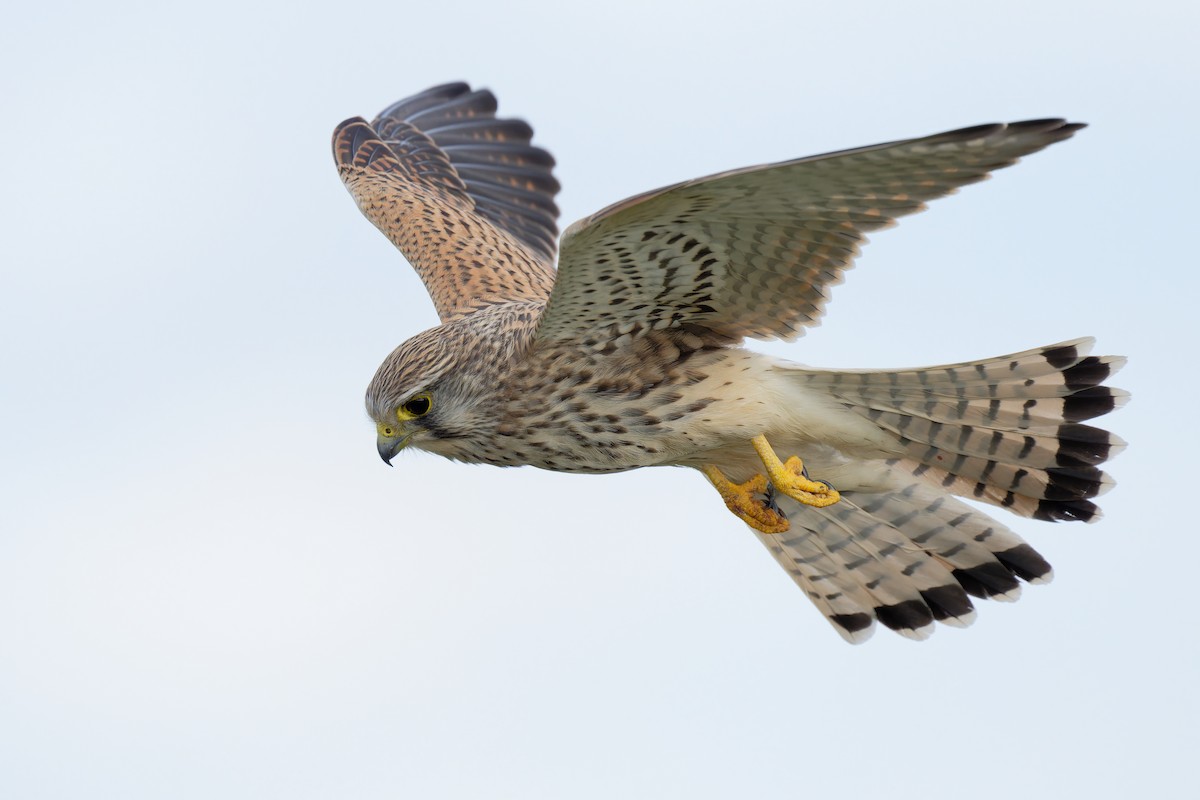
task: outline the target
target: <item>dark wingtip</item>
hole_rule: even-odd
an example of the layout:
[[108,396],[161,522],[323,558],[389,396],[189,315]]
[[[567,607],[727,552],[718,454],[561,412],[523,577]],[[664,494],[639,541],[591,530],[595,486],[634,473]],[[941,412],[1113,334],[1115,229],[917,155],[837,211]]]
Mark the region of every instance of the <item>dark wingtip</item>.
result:
[[1071,521],[1092,522],[1100,518],[1100,511],[1098,506],[1089,500],[1078,499],[1074,500],[1064,501],[1041,500],[1032,517],[1041,520],[1054,522]]
[[1098,417],[1113,411],[1124,396],[1107,387],[1099,386],[1094,386],[1076,391],[1063,399],[1063,419],[1069,423],[1081,422]]
[[864,613],[855,613],[851,614],[840,614],[830,615],[827,619],[853,637],[855,635],[871,627],[872,619],[871,615]]
[[882,624],[890,629],[898,631],[918,631],[931,625],[934,621],[934,615],[926,604],[921,600],[912,599],[891,605],[879,606],[874,609],[876,617]]
[[990,561],[974,567],[954,569],[952,575],[969,595],[985,599],[1000,596],[1019,589],[1019,583],[1012,573],[998,561]]
[[1028,582],[1045,581],[1052,573],[1051,566],[1040,554],[1027,544],[1022,544],[1008,550],[994,553],[995,557],[1008,569],[1020,578]]
[[943,621],[971,618],[974,612],[974,607],[964,589],[959,584],[950,584],[921,591],[921,595],[936,620]]
[[1046,349],[1042,354],[1051,365],[1057,369],[1062,370],[1078,362],[1079,358],[1079,353],[1078,349],[1075,345],[1071,344]]
[[370,132],[370,127],[364,118],[357,116],[345,120],[335,127],[331,140],[334,159],[338,164],[349,163],[359,143],[357,140],[360,134],[360,129],[364,128]]
[[1111,372],[1109,364],[1096,356],[1090,356],[1063,370],[1063,376],[1067,387],[1072,390],[1078,390],[1090,388],[1098,385],[1110,376]]
[[[1108,431],[1085,424],[1075,423],[1064,423],[1057,428],[1059,449],[1055,457],[1056,465],[1064,467],[1078,467],[1099,465],[1109,459],[1113,452],[1113,436]],[[1119,441],[1116,442],[1118,448],[1124,443]]]

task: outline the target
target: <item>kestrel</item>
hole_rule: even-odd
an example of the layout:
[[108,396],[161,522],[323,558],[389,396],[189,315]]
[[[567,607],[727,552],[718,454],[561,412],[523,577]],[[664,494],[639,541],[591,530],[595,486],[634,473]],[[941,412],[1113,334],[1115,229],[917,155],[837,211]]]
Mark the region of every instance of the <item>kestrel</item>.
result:
[[383,362],[367,389],[366,407],[377,428],[377,450],[386,463],[407,446],[459,461],[583,473],[608,473],[653,466],[684,466],[702,473],[846,640],[863,642],[878,622],[912,639],[926,639],[937,622],[963,627],[975,618],[971,597],[1016,600],[1022,582],[1043,583],[1051,579],[1051,566],[1009,528],[953,497],[969,497],[1036,519],[1094,521],[1100,514],[1092,499],[1113,485],[1098,467],[1125,444],[1111,433],[1082,423],[1122,405],[1127,393],[1101,385],[1124,359],[1090,356],[1091,338],[978,361],[919,369],[838,371],[812,368],[743,349],[744,338],[793,340],[818,322],[830,292],[852,263],[868,233],[1073,134],[1084,125],[1052,119],[989,125],[716,174],[637,195],[573,224],[557,242],[554,161],[520,120],[497,118],[494,95],[457,82],[428,90],[390,106],[371,122],[355,116],[334,130],[333,154],[341,176],[364,215],[402,251],[428,289],[442,323],[403,342]]

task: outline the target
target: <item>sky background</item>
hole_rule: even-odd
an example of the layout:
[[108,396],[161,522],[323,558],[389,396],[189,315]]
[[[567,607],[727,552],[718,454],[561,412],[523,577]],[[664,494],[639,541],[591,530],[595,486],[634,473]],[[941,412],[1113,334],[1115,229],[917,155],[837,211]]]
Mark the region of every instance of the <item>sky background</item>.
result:
[[[4,12],[0,33],[0,139],[0,413],[0,798],[707,798],[1179,797],[1195,784],[1200,646],[1196,632],[1195,425],[1196,226],[1200,79],[1195,2],[823,3],[228,3],[25,3]],[[1092,124],[1085,132],[877,236],[833,299],[825,323],[796,344],[758,346],[798,361],[829,367],[911,367],[993,356],[1088,334],[1131,361],[1114,383],[1134,392],[1130,407],[1103,421],[1132,444],[1110,467],[1120,486],[1102,501],[1107,518],[1092,527],[1005,519],[1057,567],[1053,585],[1028,588],[1019,604],[981,603],[977,624],[915,644],[883,630],[860,648],[843,642],[697,474],[665,468],[600,478],[464,466],[413,453],[381,466],[361,394],[384,354],[437,319],[416,274],[356,210],[328,154],[332,127],[432,85],[462,78],[496,91],[503,115],[526,118],[558,160],[563,224],[649,188],[721,170],[988,122],[1062,115]]]

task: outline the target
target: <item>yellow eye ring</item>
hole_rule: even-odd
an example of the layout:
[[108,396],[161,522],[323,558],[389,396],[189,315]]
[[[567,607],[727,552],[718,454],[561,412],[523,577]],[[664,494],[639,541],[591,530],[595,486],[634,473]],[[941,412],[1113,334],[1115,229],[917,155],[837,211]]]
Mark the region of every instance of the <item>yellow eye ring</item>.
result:
[[404,421],[424,416],[431,410],[432,404],[432,397],[427,393],[421,393],[411,398],[398,408],[396,412],[398,419]]

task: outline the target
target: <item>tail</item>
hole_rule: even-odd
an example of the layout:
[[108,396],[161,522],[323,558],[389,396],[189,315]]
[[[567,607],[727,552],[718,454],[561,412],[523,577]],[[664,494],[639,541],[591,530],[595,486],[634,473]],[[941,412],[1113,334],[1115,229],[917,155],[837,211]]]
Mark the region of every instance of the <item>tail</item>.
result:
[[1090,500],[1112,487],[1112,479],[1096,467],[1124,448],[1125,442],[1107,431],[1081,423],[1111,411],[1127,402],[1128,393],[1100,385],[1126,362],[1122,357],[1088,355],[1095,340],[1084,338],[988,360],[906,371],[801,371],[807,385],[835,397],[848,408],[896,436],[904,456],[890,463],[950,492],[1004,507],[1022,516],[1051,521],[1099,519],[1099,508]]
[[777,498],[792,530],[780,535],[759,534],[759,538],[847,641],[861,642],[871,635],[876,620],[910,638],[925,639],[938,621],[959,627],[971,623],[975,614],[970,597],[1016,600],[1021,580],[1039,584],[1051,580],[1052,568],[1038,553],[1004,525],[950,496],[956,494],[982,500],[1037,519],[1095,521],[1101,514],[1091,499],[1113,486],[1113,481],[1096,467],[1124,447],[1124,442],[1106,431],[1081,423],[1123,405],[1128,393],[1100,385],[1125,362],[1121,357],[1089,357],[1090,338],[982,361],[917,370],[837,372],[800,369],[796,376],[811,388],[826,393],[895,436],[901,456],[872,464],[889,472],[890,490],[857,491],[847,486],[839,503],[824,509],[803,507],[787,498]]
[[787,497],[776,498],[782,513],[790,518],[791,530],[782,534],[755,533],[844,639],[852,643],[864,642],[873,632],[876,621],[908,638],[923,640],[933,633],[935,621],[963,628],[976,618],[971,596],[1012,602],[1020,596],[1020,579],[1033,583],[1046,583],[1054,577],[1049,563],[1008,528],[941,491],[916,480],[899,491],[871,493],[843,491],[841,501],[824,509],[804,507]]

